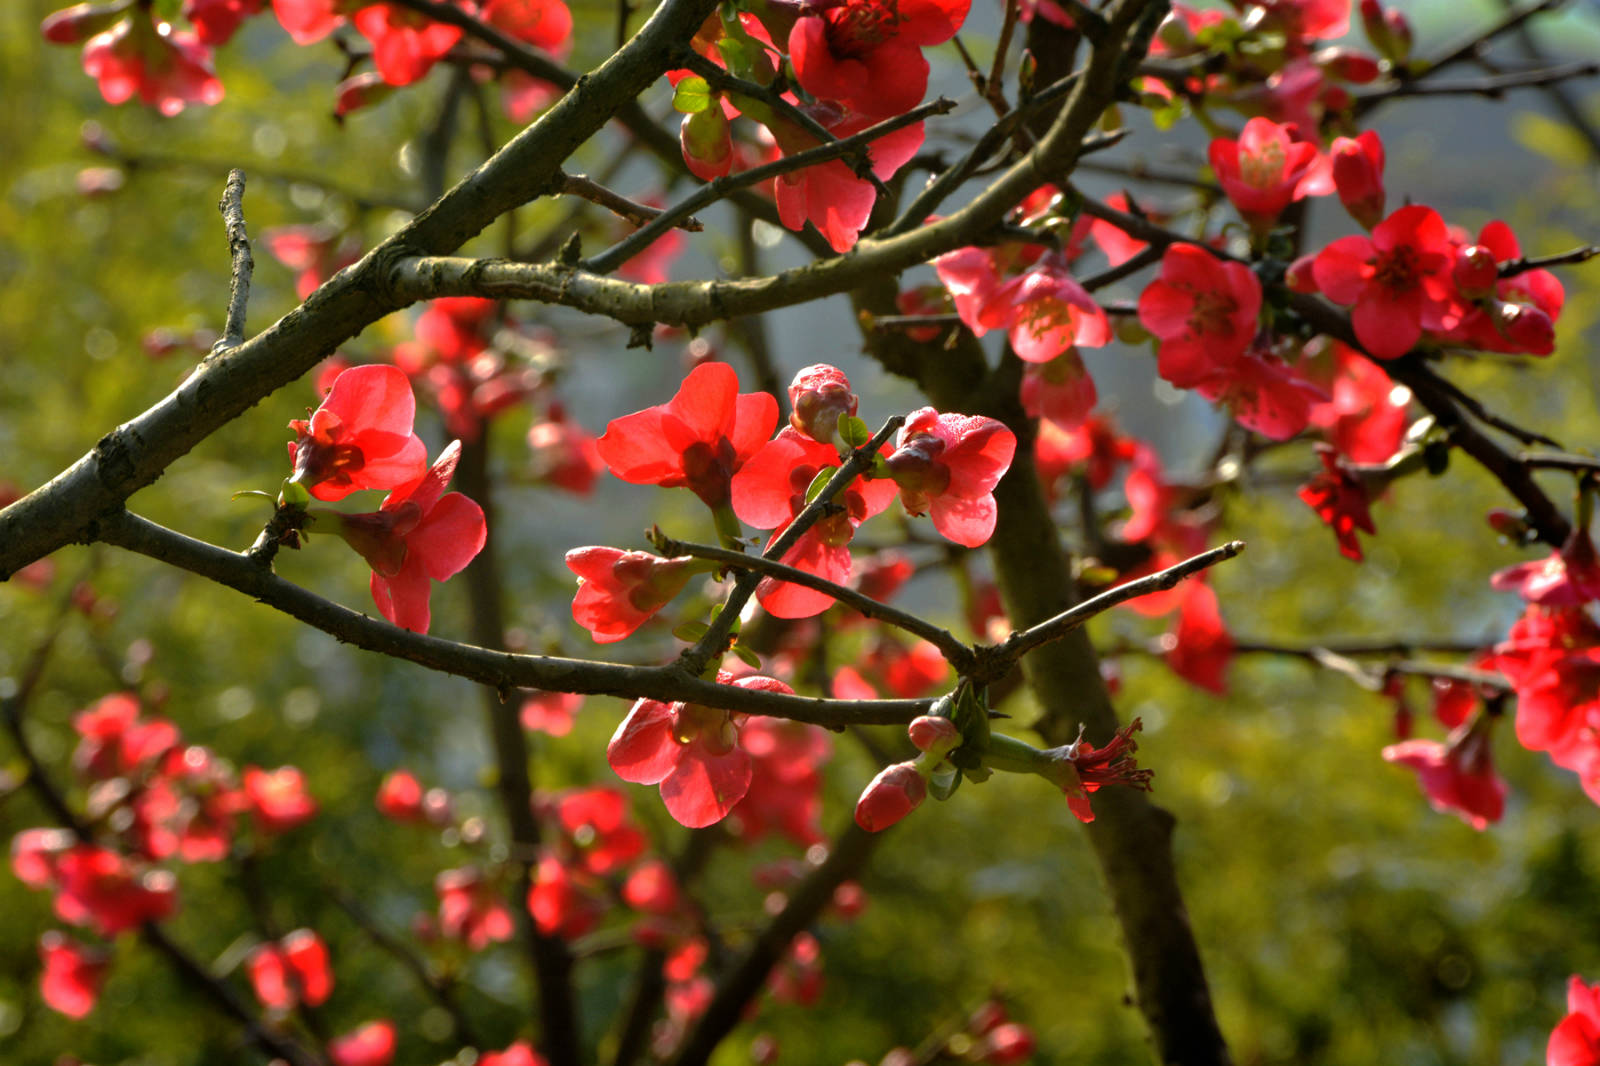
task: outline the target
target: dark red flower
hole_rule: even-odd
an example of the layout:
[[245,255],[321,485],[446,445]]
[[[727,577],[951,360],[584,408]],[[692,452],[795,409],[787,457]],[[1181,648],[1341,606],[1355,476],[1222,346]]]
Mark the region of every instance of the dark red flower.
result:
[[1370,230],[1383,218],[1386,197],[1383,182],[1385,155],[1381,141],[1376,131],[1368,130],[1353,138],[1339,137],[1334,140],[1330,149],[1332,176],[1339,199],[1354,219]]
[[1138,746],[1132,735],[1142,729],[1142,720],[1136,717],[1126,726],[1119,728],[1104,747],[1096,748],[1080,735],[1074,743],[1050,750],[1055,757],[1057,783],[1062,784],[1071,812],[1083,823],[1093,822],[1095,816],[1090,805],[1089,795],[1105,786],[1114,784],[1149,791],[1153,771],[1135,766],[1133,754]]
[[219,46],[226,43],[233,35],[243,20],[261,12],[266,0],[184,0],[181,13],[195,28],[198,39],[206,45]]
[[1166,661],[1175,673],[1189,681],[1219,695],[1227,692],[1226,671],[1233,655],[1234,643],[1223,622],[1215,592],[1204,581],[1192,580],[1183,585],[1184,595],[1176,625],[1164,641]]
[[666,487],[687,486],[711,508],[723,507],[729,502],[729,485],[735,472],[771,437],[779,416],[776,401],[767,393],[738,394],[737,374],[726,363],[707,362],[693,368],[671,401],[611,421],[597,443],[599,454],[614,475],[633,484],[654,484]]
[[1370,514],[1368,493],[1360,479],[1341,464],[1334,449],[1321,444],[1318,453],[1324,469],[1297,492],[1299,498],[1314,510],[1320,519],[1335,532],[1341,554],[1358,563],[1363,557],[1357,532],[1376,533]]

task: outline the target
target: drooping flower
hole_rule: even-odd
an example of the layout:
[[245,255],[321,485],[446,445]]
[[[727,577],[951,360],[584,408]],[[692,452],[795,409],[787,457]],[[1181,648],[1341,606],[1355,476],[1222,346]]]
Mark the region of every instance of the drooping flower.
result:
[[362,489],[393,489],[421,478],[426,468],[426,446],[413,430],[415,400],[406,374],[391,365],[366,365],[347,369],[334,380],[331,391],[309,419],[289,422],[298,438],[288,446],[294,469],[290,480],[305,487],[315,499],[332,502]]
[[317,512],[319,523],[325,517],[333,521],[333,529],[373,567],[369,589],[380,612],[393,624],[418,632],[426,632],[430,623],[431,581],[444,581],[466,567],[484,546],[487,534],[482,508],[461,493],[443,493],[460,458],[461,443],[454,440],[423,475],[391,492],[376,512],[352,515],[333,512]]
[[1369,353],[1380,358],[1397,358],[1419,343],[1423,331],[1452,328],[1460,319],[1452,277],[1455,257],[1445,222],[1434,209],[1421,205],[1408,205],[1397,210],[1373,228],[1370,238],[1358,235],[1338,239],[1319,252],[1311,268],[1318,288],[1331,301],[1352,306],[1351,321],[1358,340]]
[[1339,455],[1353,463],[1378,464],[1387,462],[1400,449],[1407,426],[1407,411],[1411,396],[1409,389],[1395,383],[1376,365],[1342,344],[1334,341],[1331,346],[1334,369],[1329,401],[1313,406],[1310,415],[1310,424],[1322,430]]
[[1024,366],[1020,397],[1024,410],[1028,415],[1045,419],[1063,431],[1076,430],[1088,417],[1098,400],[1096,386],[1076,348],[1069,348],[1060,355],[1046,363],[1029,363]]
[[1071,811],[1082,823],[1093,822],[1094,816],[1089,795],[1105,786],[1116,784],[1149,792],[1153,771],[1135,766],[1134,754],[1138,746],[1132,735],[1142,729],[1142,720],[1136,717],[1126,726],[1119,728],[1105,746],[1097,748],[1085,740],[1081,733],[1074,743],[1050,750],[1055,756],[1055,779],[1063,788]]
[[1383,182],[1385,155],[1381,140],[1375,130],[1366,130],[1354,138],[1339,137],[1334,140],[1330,149],[1332,176],[1339,199],[1354,219],[1369,230],[1383,218],[1386,197]]
[[217,104],[225,93],[212,68],[211,51],[192,34],[175,31],[167,24],[138,12],[87,41],[82,57],[84,71],[96,80],[107,103],[118,105],[137,95],[141,102],[170,117],[181,112],[188,103]]
[[739,839],[748,845],[775,831],[804,848],[824,841],[820,828],[822,775],[820,769],[830,754],[831,744],[826,731],[814,725],[766,717],[755,717],[741,727],[740,742],[752,757],[752,779],[746,794],[732,810],[730,820],[737,825]]
[[1544,559],[1519,564],[1496,572],[1490,579],[1491,588],[1506,591],[1515,591],[1529,603],[1549,607],[1577,607],[1600,598],[1600,557],[1587,530],[1575,528],[1561,548]]
[[770,438],[778,420],[777,402],[767,393],[738,394],[737,374],[726,363],[708,362],[693,368],[671,401],[611,421],[597,443],[599,454],[614,475],[633,484],[654,484],[666,487],[687,486],[713,510],[728,504],[730,482],[735,472]]
[[301,1002],[314,1007],[326,1001],[332,991],[333,977],[326,946],[321,937],[309,929],[297,929],[278,941],[258,945],[247,960],[246,969],[258,999],[268,1008],[285,1012]]
[[929,66],[920,49],[947,41],[962,27],[971,0],[826,0],[804,4],[787,40],[797,80],[808,93],[821,99],[839,101],[859,113],[880,118],[902,113],[920,103],[926,90]]
[[897,435],[896,450],[886,461],[907,512],[914,515],[929,514],[936,529],[946,538],[968,547],[982,546],[991,536],[998,515],[992,491],[1009,467],[1017,446],[1014,434],[1000,422],[987,417],[938,412],[926,406],[910,414]]
[[1504,809],[1506,786],[1494,771],[1489,740],[1494,717],[1481,715],[1470,723],[1459,726],[1445,743],[1423,739],[1409,739],[1383,749],[1382,756],[1386,761],[1405,765],[1417,772],[1419,784],[1436,810],[1453,813],[1479,831],[1500,820]]
[[[773,192],[783,226],[799,232],[809,220],[837,253],[851,250],[868,221],[878,195],[873,183],[856,175],[844,161],[836,159],[782,174],[774,179]],[[893,131],[873,141],[867,150],[871,171],[881,181],[886,181],[914,156],[924,141],[923,125],[919,122]],[[815,104],[806,110],[837,139],[853,136],[873,124],[871,118]],[[819,144],[807,130],[776,118],[768,126],[786,158]]]
[[602,546],[590,546],[567,551],[565,563],[579,578],[579,587],[572,606],[573,619],[587,629],[597,643],[610,643],[625,639],[681,592],[696,569],[694,560],[687,556],[668,559],[647,552],[629,551]]
[[58,931],[50,930],[40,937],[38,949],[43,968],[41,976],[41,996],[47,1006],[75,1020],[85,1017],[94,1007],[105,975],[109,967],[109,959],[104,953],[92,950]]
[[[842,465],[834,445],[822,443],[786,425],[744,465],[732,481],[732,503],[735,514],[754,528],[774,528],[769,544],[783,534],[793,519],[805,508],[807,488],[822,471]],[[834,498],[843,509],[818,521],[808,529],[780,561],[841,585],[849,580],[852,562],[848,546],[858,525],[888,507],[897,491],[891,482],[857,479]],[[768,577],[757,586],[757,597],[763,608],[779,618],[804,618],[820,613],[835,602],[828,594]]]
[[528,430],[527,439],[532,459],[530,474],[536,483],[552,485],[580,496],[589,496],[603,466],[593,436],[574,420],[570,419],[560,405],[552,404],[545,421],[535,421]]
[[1176,624],[1164,643],[1166,662],[1179,676],[1207,690],[1220,695],[1227,692],[1226,672],[1233,655],[1234,643],[1222,619],[1216,594],[1204,581],[1192,580],[1184,585],[1184,595]]
[[[681,702],[669,704],[643,698],[635,704],[610,741],[607,753],[609,763],[621,779],[640,784],[659,784],[662,798],[671,817],[687,827],[700,828],[721,820],[748,792],[752,771],[750,754],[738,744],[740,715],[719,709]],[[719,683],[771,692],[793,693],[788,684],[758,674],[736,679],[719,672]]]
[[1366,488],[1358,477],[1341,464],[1333,448],[1320,444],[1317,450],[1324,469],[1298,491],[1298,495],[1335,534],[1342,555],[1359,563],[1364,557],[1357,533],[1375,534],[1376,530],[1370,515],[1370,502]]
[[1516,735],[1519,743],[1530,750],[1574,753],[1586,743],[1589,719],[1600,712],[1600,629],[1581,608],[1556,608],[1531,605],[1511,629],[1506,640],[1495,646],[1493,664],[1510,682],[1517,696]]

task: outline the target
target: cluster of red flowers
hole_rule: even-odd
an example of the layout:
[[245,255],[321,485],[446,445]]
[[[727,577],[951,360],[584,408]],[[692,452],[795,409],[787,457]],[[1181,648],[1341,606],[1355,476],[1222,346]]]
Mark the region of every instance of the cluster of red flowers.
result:
[[[41,26],[45,39],[56,44],[83,44],[83,65],[110,104],[120,104],[134,97],[170,116],[192,103],[217,104],[225,93],[214,68],[214,49],[228,43],[244,21],[269,9],[266,0],[184,0],[179,15],[190,29],[176,29],[150,3],[85,2],[52,13]],[[462,41],[462,30],[394,4],[347,0],[273,0],[270,7],[284,31],[299,45],[312,45],[348,22],[369,42],[374,71],[350,75],[336,90],[339,115],[376,101],[389,89],[414,83]],[[564,55],[570,44],[573,16],[561,0],[458,0],[458,7],[518,41],[556,56]],[[549,88],[519,71],[503,76],[506,109],[515,121],[526,121],[532,109],[549,100]],[[494,76],[492,63],[473,67],[479,77]]]
[[53,892],[55,914],[63,921],[91,931],[103,944],[95,947],[58,932],[46,933],[40,944],[45,1002],[69,1016],[82,1017],[92,1008],[111,960],[111,943],[120,933],[172,916],[178,905],[177,880],[164,863],[210,863],[228,857],[244,816],[263,839],[292,830],[313,817],[317,810],[299,770],[289,765],[270,772],[251,765],[240,775],[205,746],[185,745],[176,726],[165,718],[145,716],[135,696],[114,692],[72,718],[79,740],[72,763],[88,791],[88,815],[98,834],[92,839],[73,829],[27,829],[12,840],[12,870],[25,885]]

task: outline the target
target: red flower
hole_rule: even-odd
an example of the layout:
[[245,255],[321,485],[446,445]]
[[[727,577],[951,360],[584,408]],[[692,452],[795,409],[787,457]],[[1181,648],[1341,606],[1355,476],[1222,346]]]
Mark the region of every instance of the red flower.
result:
[[1111,341],[1111,330],[1104,312],[1085,289],[1068,273],[1065,261],[1056,255],[1047,255],[1027,271],[999,287],[991,298],[1007,309],[1010,343],[1019,358],[1028,363],[1046,363],[1072,350],[1075,346],[1102,347]]
[[1225,675],[1233,653],[1234,643],[1223,622],[1215,592],[1202,581],[1195,580],[1186,583],[1179,615],[1173,630],[1164,641],[1166,662],[1180,677],[1219,695],[1227,692]]
[[480,951],[490,943],[509,940],[514,930],[510,912],[499,896],[495,886],[475,868],[470,866],[440,872],[435,879],[435,888],[439,898],[439,928],[443,936],[461,941],[472,951]]
[[1020,395],[1024,410],[1029,416],[1046,419],[1063,431],[1071,431],[1083,423],[1093,409],[1098,399],[1096,387],[1076,348],[1068,348],[1064,353],[1046,363],[1029,363],[1024,367]]
[[269,835],[286,832],[310,820],[317,812],[317,803],[307,792],[303,773],[295,766],[284,766],[269,772],[255,766],[246,766],[243,775],[244,791],[252,814],[261,830]]
[[1368,493],[1360,479],[1341,464],[1334,449],[1319,444],[1318,451],[1324,470],[1298,491],[1299,498],[1314,510],[1320,519],[1335,532],[1341,554],[1359,563],[1363,558],[1357,532],[1376,533],[1370,514]]
[[968,547],[982,546],[992,534],[997,514],[992,490],[1009,467],[1015,451],[1015,435],[1001,423],[988,417],[938,413],[926,406],[910,414],[897,435],[896,451],[886,460],[908,514],[929,514],[936,529],[946,538]]
[[537,483],[549,484],[581,496],[589,495],[603,467],[593,436],[577,423],[569,419],[558,405],[552,405],[546,421],[536,422],[529,429],[527,439],[532,455],[532,478]]
[[[721,820],[748,792],[752,774],[751,757],[738,743],[740,714],[683,702],[667,704],[645,698],[636,703],[609,742],[607,755],[611,767],[624,780],[640,784],[659,784],[662,798],[671,817],[687,827],[700,828]],[[720,672],[718,682],[770,692],[793,693],[787,684],[761,675],[733,679]]]
[[93,928],[99,935],[109,938],[145,922],[163,920],[177,909],[176,879],[166,870],[137,870],[116,852],[91,844],[79,844],[60,854],[55,863],[54,872],[57,888],[54,904],[56,914],[64,921]]
[[538,692],[526,696],[520,710],[520,720],[523,728],[532,731],[543,732],[552,737],[566,736],[571,731],[575,714],[582,705],[584,696],[572,693],[552,692]]
[[827,732],[817,726],[759,716],[746,722],[740,732],[740,742],[752,758],[752,781],[743,799],[734,807],[731,816],[737,824],[740,841],[752,844],[775,830],[804,848],[824,841],[819,825],[821,812],[821,767],[830,754],[831,744]]
[[576,865],[584,872],[600,878],[615,873],[645,851],[647,843],[643,833],[627,821],[628,803],[623,792],[613,787],[594,787],[567,792],[556,801],[554,813],[564,838],[577,860]]
[[377,792],[375,802],[377,809],[385,816],[399,822],[415,822],[423,820],[423,790],[418,779],[406,770],[393,771],[384,777]]
[[339,232],[330,226],[277,226],[264,231],[261,240],[268,252],[297,274],[295,283],[297,294],[303,301],[328,278],[359,258],[360,244],[353,238],[341,238]]
[[[733,509],[741,520],[757,528],[775,528],[769,543],[777,539],[806,505],[806,489],[821,471],[842,465],[834,445],[821,443],[787,425],[745,464],[731,482]],[[807,530],[783,558],[784,563],[842,585],[849,580],[852,563],[848,545],[860,523],[887,508],[894,498],[896,486],[886,481],[864,481],[858,478],[835,498],[844,510],[823,518]],[[763,608],[779,618],[804,618],[818,614],[833,604],[833,598],[825,593],[767,577],[758,585],[757,596]]]
[[53,1009],[74,1019],[83,1018],[92,1010],[98,997],[100,986],[109,967],[109,959],[102,953],[94,951],[52,929],[41,936],[38,949],[43,966],[41,977],[41,994],[45,1003]]
[[1205,250],[1190,244],[1173,244],[1163,254],[1160,277],[1145,287],[1139,299],[1138,316],[1145,328],[1160,339],[1157,370],[1164,379],[1181,388],[1192,388],[1219,368],[1229,366],[1247,350],[1256,335],[1261,301],[1261,284],[1243,263],[1221,261]]
[[1336,370],[1329,402],[1316,404],[1310,411],[1310,424],[1323,430],[1339,455],[1354,463],[1380,464],[1388,461],[1400,449],[1406,428],[1410,391],[1394,383],[1380,368],[1342,344],[1333,341],[1331,348]]
[[233,35],[243,20],[260,12],[266,0],[184,0],[182,14],[195,28],[199,40],[206,45],[218,46],[226,43]]
[[1580,609],[1531,606],[1512,627],[1507,639],[1495,647],[1493,666],[1508,678],[1517,696],[1516,733],[1519,743],[1531,750],[1576,753],[1592,730],[1587,724],[1591,716],[1600,715],[1600,628]]
[[1017,1023],[1006,1022],[997,1026],[984,1035],[976,1044],[971,1053],[975,1061],[994,1066],[1012,1066],[1026,1061],[1032,1057],[1036,1048],[1036,1041],[1030,1029]]
[[309,420],[294,420],[288,424],[299,436],[288,446],[294,470],[291,480],[304,486],[315,499],[332,502],[361,489],[393,489],[420,478],[426,469],[426,447],[412,429],[416,406],[407,376],[393,366],[371,365],[347,369],[334,380],[331,391]]
[[788,388],[791,411],[789,425],[797,432],[817,442],[833,444],[837,437],[837,425],[840,417],[855,416],[860,400],[853,391],[846,375],[836,367],[828,364],[816,364],[798,371]]
[[1313,275],[1320,291],[1334,302],[1353,306],[1350,318],[1358,340],[1370,354],[1384,359],[1402,356],[1420,341],[1423,329],[1436,330],[1453,327],[1460,319],[1452,278],[1455,256],[1444,221],[1434,209],[1418,204],[1400,208],[1374,228],[1370,237],[1356,235],[1338,239],[1318,253],[1313,265]]
[[788,45],[795,73],[803,89],[817,98],[840,101],[861,114],[882,117],[903,113],[922,101],[930,68],[920,48],[947,42],[962,26],[971,0],[823,0],[806,4],[789,34]]
[[224,88],[213,72],[210,50],[193,35],[174,31],[168,23],[151,20],[137,13],[88,40],[81,56],[85,72],[98,81],[101,94],[110,105],[122,104],[137,94],[142,102],[168,116],[178,115],[191,101],[213,106],[223,98]]
[[355,13],[353,20],[358,31],[371,42],[374,65],[387,83],[394,85],[406,85],[421,79],[432,67],[461,37],[462,31],[459,27],[433,21],[426,16],[393,5],[380,3],[362,8]]
[[[774,181],[773,191],[782,224],[797,232],[810,220],[837,253],[850,251],[869,219],[877,196],[874,184],[856,175],[844,161],[832,160],[778,176]],[[880,180],[890,179],[922,146],[924,134],[922,123],[915,123],[875,139],[867,149],[872,172]],[[836,138],[849,137],[873,124],[871,119],[815,105],[807,110]],[[818,142],[805,130],[776,118],[768,124],[785,157],[816,146]]]
[[1547,1066],[1600,1066],[1600,985],[1586,986],[1576,974],[1569,979],[1568,996],[1568,1013],[1552,1032],[1547,1045]]
[[859,827],[869,832],[879,832],[902,820],[922,803],[927,794],[927,781],[915,762],[901,762],[886,767],[877,774],[862,793],[855,808],[854,819]]
[[602,546],[591,546],[568,551],[565,558],[566,564],[580,579],[572,609],[574,620],[589,630],[595,642],[608,643],[625,639],[682,591],[695,570],[691,557],[666,559],[646,552],[628,551]]
[[344,23],[346,15],[363,5],[364,0],[273,0],[274,12],[282,26],[296,44],[304,46],[320,40]]
[[667,863],[659,859],[651,859],[640,864],[625,881],[622,892],[624,902],[636,910],[649,914],[664,916],[673,914],[681,907],[683,900],[670,867]]
[[477,1059],[477,1066],[547,1066],[547,1060],[535,1051],[525,1041],[518,1041],[502,1051],[484,1053]]
[[328,1043],[328,1054],[335,1066],[387,1066],[392,1061],[396,1044],[396,1034],[393,1024],[385,1019],[369,1023]]
[[560,58],[564,56],[572,42],[573,19],[570,11],[562,0],[490,0],[482,6],[480,17],[486,22],[520,40]]
[[1138,746],[1132,735],[1142,729],[1142,720],[1136,717],[1127,726],[1119,728],[1107,745],[1098,749],[1083,739],[1082,732],[1074,743],[1051,750],[1056,757],[1056,772],[1067,798],[1069,809],[1083,823],[1093,822],[1095,816],[1090,805],[1089,795],[1107,785],[1118,784],[1149,792],[1153,771],[1136,767],[1133,756]]
[[133,774],[147,767],[181,743],[179,732],[174,724],[164,719],[139,720],[140,709],[136,698],[131,693],[113,693],[73,716],[72,726],[82,739],[73,754],[73,763],[78,772],[93,780]]
[[326,945],[316,933],[309,929],[298,929],[276,942],[259,945],[250,955],[246,968],[256,994],[263,1005],[274,1010],[287,1011],[300,1002],[316,1007],[326,1001],[331,993],[333,981]]
[[458,493],[443,493],[460,458],[461,442],[453,441],[422,476],[390,493],[377,512],[353,515],[320,511],[318,518],[332,518],[338,532],[373,568],[369,589],[380,612],[393,624],[418,632],[426,632],[430,623],[431,581],[444,581],[467,566],[487,541],[484,515],[478,504]]
[[[1105,254],[1110,266],[1116,267],[1129,260],[1147,247],[1147,243],[1131,236],[1124,230],[1113,223],[1094,217],[1089,224],[1089,235]],[[1107,196],[1104,201],[1107,206],[1124,213],[1133,213],[1135,206],[1125,193],[1118,192]],[[1163,221],[1163,217],[1156,211],[1144,209],[1143,205],[1138,205],[1140,215],[1159,223]],[[1174,5],[1175,12],[1180,5]]]
[[1310,176],[1318,155],[1315,144],[1292,140],[1288,129],[1266,118],[1256,117],[1247,122],[1238,140],[1218,138],[1211,141],[1208,154],[1210,163],[1225,193],[1244,219],[1258,232],[1269,230],[1285,207],[1307,194],[1306,179]]
[[1382,756],[1387,761],[1406,765],[1417,772],[1420,785],[1435,809],[1455,813],[1475,829],[1482,831],[1490,823],[1500,821],[1504,808],[1506,785],[1493,771],[1489,734],[1494,718],[1481,714],[1474,722],[1456,729],[1446,743],[1422,739],[1407,740],[1383,749]]
[[633,484],[654,484],[666,487],[687,486],[714,510],[729,502],[729,484],[735,472],[772,434],[779,416],[776,401],[767,393],[738,394],[737,374],[726,363],[708,362],[693,368],[671,401],[612,421],[597,442],[599,454],[614,475]]
[[587,877],[577,878],[560,859],[552,855],[546,855],[538,862],[529,892],[527,905],[536,927],[542,934],[569,940],[579,937],[593,929],[600,919],[607,905],[598,888],[591,885]]

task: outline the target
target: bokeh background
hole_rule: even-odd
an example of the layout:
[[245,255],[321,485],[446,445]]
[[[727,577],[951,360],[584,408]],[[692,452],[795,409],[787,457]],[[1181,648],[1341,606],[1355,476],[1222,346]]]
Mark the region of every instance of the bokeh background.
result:
[[[1156,768],[1156,799],[1176,814],[1178,864],[1225,1030],[1239,1063],[1536,1063],[1563,1007],[1568,974],[1600,979],[1600,812],[1569,775],[1498,732],[1494,755],[1512,790],[1504,821],[1481,833],[1428,807],[1411,774],[1378,758],[1393,736],[1393,702],[1294,659],[1240,657],[1220,698],[1178,680],[1154,657],[1121,657],[1119,706],[1146,723],[1140,761]],[[377,241],[422,197],[419,137],[439,111],[446,72],[338,125],[329,114],[343,60],[331,45],[297,49],[269,17],[254,20],[218,58],[227,99],[168,120],[136,106],[107,107],[71,49],[43,45],[35,28],[53,4],[29,0],[0,14],[0,457],[0,479],[24,491],[41,483],[182,380],[193,353],[152,360],[141,341],[154,330],[218,329],[228,289],[226,247],[215,206],[228,166],[246,169],[249,229],[323,221]],[[101,607],[71,615],[28,716],[31,740],[66,782],[71,713],[119,687],[135,687],[185,732],[236,762],[302,767],[324,813],[263,860],[279,923],[314,926],[330,941],[339,982],[325,1013],[340,1032],[378,1015],[400,1022],[400,1064],[440,1062],[455,1054],[445,1020],[330,901],[330,885],[353,894],[394,931],[434,908],[433,874],[466,860],[462,844],[383,821],[372,800],[382,774],[406,766],[500,835],[484,729],[472,685],[345,648],[229,591],[103,546],[62,550],[46,587],[0,586],[0,687],[12,686],[69,588],[88,581]],[[1001,777],[920,811],[887,841],[863,881],[870,903],[857,919],[820,924],[827,985],[815,1007],[766,1003],[716,1060],[743,1063],[755,1033],[776,1036],[784,1062],[843,1063],[919,1042],[995,993],[1039,1036],[1038,1062],[1142,1062],[1141,1021],[1128,1004],[1116,930],[1081,832],[1058,796],[1040,782]],[[1306,447],[1273,453],[1223,497],[1224,530],[1251,546],[1213,579],[1234,636],[1292,644],[1362,638],[1495,642],[1519,608],[1486,585],[1491,570],[1531,556],[1497,539],[1483,515],[1507,500],[1494,482],[1459,458],[1443,478],[1409,478],[1378,505],[1366,564],[1349,564],[1293,490],[1315,464]],[[1457,97],[1397,101],[1374,115],[1389,151],[1389,198],[1426,202],[1468,229],[1504,217],[1534,255],[1562,251],[1600,237],[1599,158],[1540,92],[1492,100]],[[0,874],[0,1061],[176,1064],[254,1061],[230,1024],[196,1004],[156,955],[126,942],[94,1014],[74,1024],[39,1002],[37,936],[52,924],[49,899]],[[693,539],[710,533],[701,511],[670,493],[606,480],[586,499],[530,483],[524,435],[530,415],[512,413],[493,428],[508,623],[528,649],[595,654],[567,612],[573,585],[561,553],[591,542],[635,548],[650,521]],[[308,379],[269,398],[133,499],[134,510],[219,545],[247,546],[267,514],[243,489],[274,491],[284,473],[284,424],[317,402]],[[1600,270],[1564,270],[1568,300],[1551,359],[1450,363],[1446,373],[1494,407],[1580,451],[1600,446],[1595,352]],[[597,433],[608,419],[667,398],[686,365],[687,337],[666,335],[646,352],[604,322],[530,307],[518,312],[555,332],[563,359],[557,388],[571,415]],[[1156,442],[1175,473],[1195,473],[1221,423],[1203,403],[1156,388],[1149,348],[1113,347],[1090,364],[1126,430]],[[840,298],[771,315],[764,324],[782,378],[817,360],[849,367],[869,423],[919,404],[914,391],[863,361],[847,302]],[[238,985],[251,920],[239,888],[221,868],[187,867],[174,933]],[[570,737],[533,737],[541,788],[610,780],[602,749],[626,706],[594,697]],[[751,864],[797,854],[791,844],[721,848],[698,891],[738,940],[760,921],[766,892],[750,880]],[[465,963],[470,1014],[503,1044],[528,1028],[517,952],[505,944]],[[579,971],[590,1040],[603,1040],[637,958],[620,924],[594,942]],[[280,559],[280,574],[363,610],[367,568],[327,539]],[[1539,48],[1555,59],[1600,55],[1600,5],[1578,3],[1533,24]],[[1423,53],[1501,12],[1498,3],[1407,3]],[[1206,137],[1191,125],[1160,133],[1133,116],[1136,129],[1115,158],[1178,165],[1200,159]],[[835,739],[823,826],[841,828],[873,765],[857,742]],[[740,269],[729,220],[716,213],[672,273],[686,279]],[[0,833],[46,823],[12,748],[0,742]],[[292,275],[257,247],[251,332],[295,306]],[[958,584],[932,572],[907,589],[908,603],[963,633]],[[575,68],[592,65],[610,40],[614,6],[578,0]],[[629,787],[635,816],[667,851],[682,838],[652,789]],[[469,105],[445,167],[451,181],[484,158],[483,134]],[[1161,627],[1119,611],[1093,625],[1104,645],[1140,643]],[[650,160],[625,160],[612,180],[624,193],[671,195]],[[345,349],[358,362],[406,337],[411,313],[383,321]],[[605,655],[655,663],[676,648],[662,625]],[[436,589],[434,633],[465,636],[463,590]],[[761,230],[754,241],[763,270],[803,261],[793,240]],[[979,0],[963,39],[978,56],[993,47],[995,5]],[[538,203],[516,213],[523,235],[565,218],[569,204]],[[117,167],[121,189],[90,198],[77,185],[84,167]],[[1098,176],[1084,185],[1181,201],[1183,192]],[[962,72],[941,53],[935,88],[970,97]],[[1600,91],[1579,81],[1568,92],[1600,125]],[[594,210],[579,219],[592,249],[615,230]],[[498,144],[514,130],[489,93],[488,135]],[[598,172],[621,147],[610,135],[580,160]],[[120,161],[84,149],[87,122],[118,148]],[[740,346],[714,329],[703,338],[745,372]],[[859,655],[860,630],[829,644],[834,665]],[[1319,240],[1347,232],[1331,210],[1313,209]],[[983,118],[969,98],[952,127],[955,141]],[[430,413],[419,424],[435,452],[446,437]],[[1426,684],[1409,690],[1428,736]],[[1021,696],[1002,708],[1026,723],[1031,711]],[[664,116],[665,88],[646,101]]]

